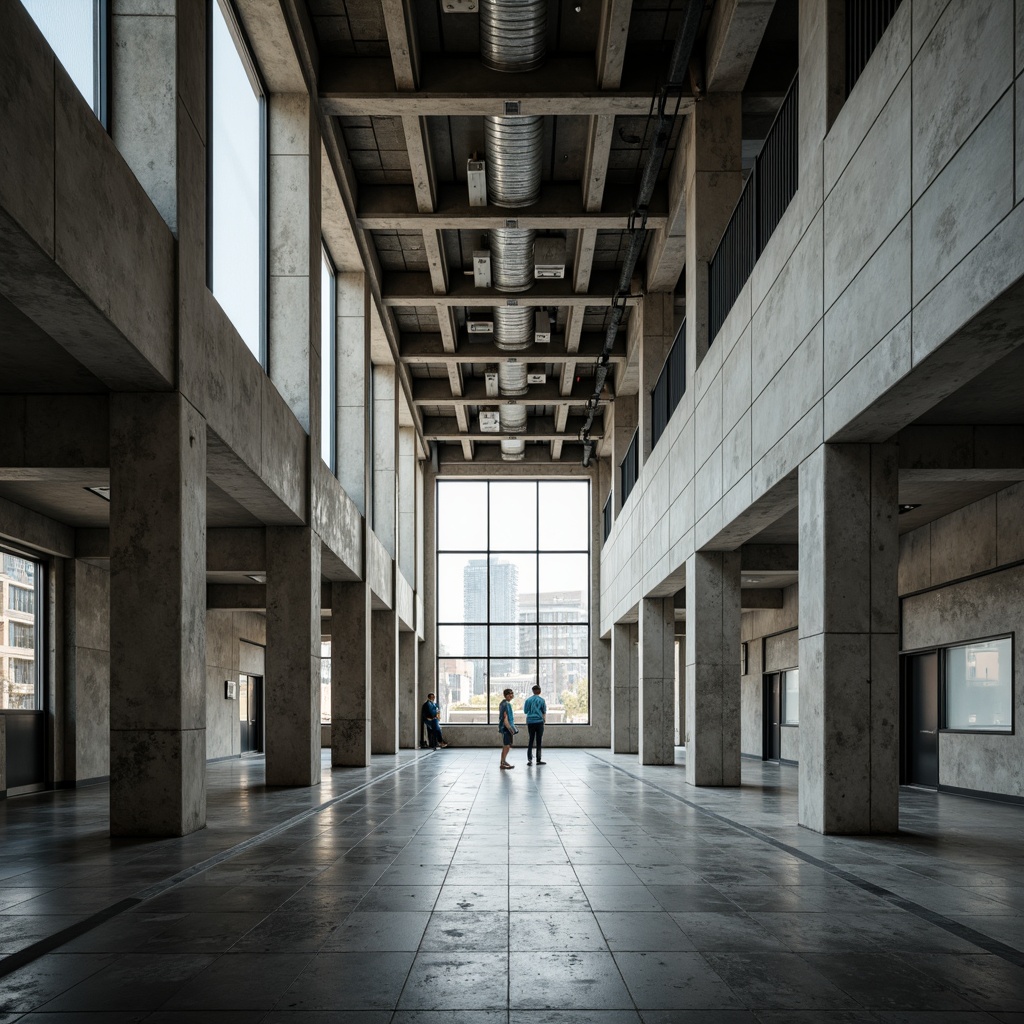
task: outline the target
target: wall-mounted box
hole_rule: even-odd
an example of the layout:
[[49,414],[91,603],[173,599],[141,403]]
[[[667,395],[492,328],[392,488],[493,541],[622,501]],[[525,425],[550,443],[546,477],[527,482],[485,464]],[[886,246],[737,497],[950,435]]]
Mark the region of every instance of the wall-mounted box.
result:
[[538,238],[535,242],[534,248],[535,268],[535,279],[563,279],[565,275],[566,253],[566,247],[564,238]]
[[473,252],[473,266],[474,286],[480,288],[491,288],[491,258],[489,250],[477,250]]
[[485,387],[485,392],[488,397],[498,397],[499,393],[499,384],[497,371],[489,371],[484,373]]
[[488,201],[487,194],[486,169],[485,161],[469,159],[467,163],[467,178],[469,202],[470,207],[479,207],[486,206]]
[[467,332],[472,335],[477,334],[493,334],[494,329],[493,316],[489,315],[477,314],[479,315],[467,317]]
[[479,427],[481,432],[496,433],[500,432],[500,417],[498,411],[494,410],[487,410],[479,412]]
[[537,343],[550,343],[551,337],[551,323],[550,314],[545,311],[536,311],[535,317],[534,341]]
[[531,385],[536,384],[546,384],[546,373],[527,373],[527,383]]

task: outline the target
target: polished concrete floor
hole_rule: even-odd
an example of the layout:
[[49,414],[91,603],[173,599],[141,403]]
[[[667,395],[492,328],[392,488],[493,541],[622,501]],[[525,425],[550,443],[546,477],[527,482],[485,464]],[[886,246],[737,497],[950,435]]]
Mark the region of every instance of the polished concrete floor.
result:
[[528,767],[520,750],[514,772],[498,771],[498,751],[447,750],[376,759],[371,770],[325,770],[325,784],[314,790],[266,791],[259,757],[209,766],[209,828],[184,839],[146,842],[111,841],[106,834],[106,790],[101,787],[8,800],[0,813],[0,1022],[262,1024],[664,1024],[790,1022],[1024,1021],[1024,808],[907,790],[902,793],[902,834],[885,838],[825,838],[795,826],[796,769],[746,762],[741,790],[694,790],[680,768],[648,768],[606,751],[549,751],[545,767]]

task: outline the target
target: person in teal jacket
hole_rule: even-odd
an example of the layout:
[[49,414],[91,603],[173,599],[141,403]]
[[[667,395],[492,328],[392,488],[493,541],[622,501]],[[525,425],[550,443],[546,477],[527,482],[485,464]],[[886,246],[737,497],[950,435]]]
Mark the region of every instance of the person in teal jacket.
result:
[[514,691],[509,687],[503,691],[504,698],[499,707],[499,724],[498,728],[502,738],[503,746],[500,765],[500,769],[511,769],[515,766],[507,762],[507,757],[513,743],[514,734],[518,731],[515,726],[512,702]]
[[546,763],[542,758],[542,740],[546,718],[546,702],[541,695],[541,686],[537,684],[532,687],[532,695],[525,700],[523,708],[529,733],[528,752],[528,765],[533,764],[533,748],[536,740],[537,764],[542,765]]

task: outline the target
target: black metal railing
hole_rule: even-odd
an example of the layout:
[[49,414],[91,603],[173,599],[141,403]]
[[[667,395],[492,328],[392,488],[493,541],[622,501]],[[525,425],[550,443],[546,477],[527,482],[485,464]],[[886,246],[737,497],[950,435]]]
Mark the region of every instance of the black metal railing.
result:
[[652,422],[651,445],[653,450],[665,430],[674,411],[685,393],[686,385],[685,353],[686,349],[686,325],[685,319],[680,327],[652,393],[652,405],[651,416]]
[[718,248],[709,265],[709,344],[713,342],[797,189],[798,177],[797,157],[798,141],[798,79],[794,78],[751,171]]
[[845,74],[846,96],[850,94],[902,0],[846,0],[845,11]]
[[607,541],[610,534],[613,523],[613,500],[610,493],[603,507],[603,541]]
[[638,451],[639,430],[633,436],[624,458],[620,465],[621,503],[624,504],[628,498],[631,491],[637,482],[639,470]]

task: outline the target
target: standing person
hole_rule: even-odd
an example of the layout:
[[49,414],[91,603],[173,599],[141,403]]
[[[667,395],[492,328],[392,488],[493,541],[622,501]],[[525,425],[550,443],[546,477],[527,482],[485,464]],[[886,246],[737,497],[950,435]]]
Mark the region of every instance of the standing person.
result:
[[430,749],[435,750],[440,746],[445,748],[448,744],[444,741],[439,719],[439,707],[435,699],[435,694],[432,692],[427,694],[427,699],[422,706],[421,715],[429,742]]
[[532,687],[532,695],[525,700],[523,710],[525,715],[529,736],[527,765],[533,764],[533,747],[536,740],[537,764],[542,765],[546,763],[542,758],[542,740],[546,718],[546,703],[541,695],[541,687],[538,683]]
[[513,743],[514,734],[518,731],[515,726],[514,719],[514,710],[512,706],[512,700],[514,693],[513,689],[508,688],[503,691],[504,698],[499,706],[499,731],[502,737],[503,747],[501,755],[500,769],[511,769],[515,766],[507,762],[507,756]]

